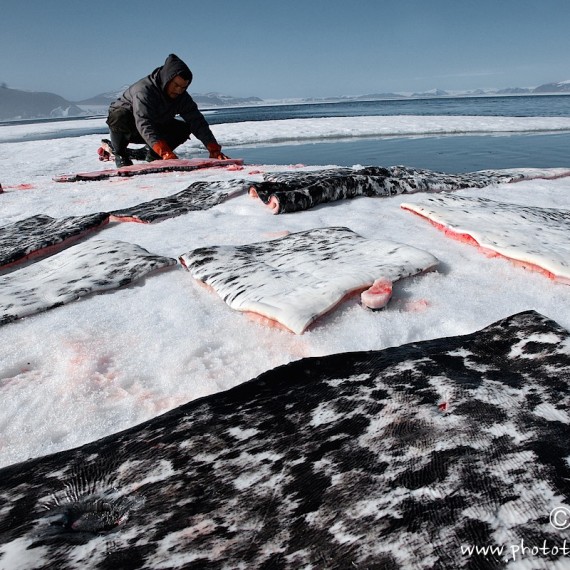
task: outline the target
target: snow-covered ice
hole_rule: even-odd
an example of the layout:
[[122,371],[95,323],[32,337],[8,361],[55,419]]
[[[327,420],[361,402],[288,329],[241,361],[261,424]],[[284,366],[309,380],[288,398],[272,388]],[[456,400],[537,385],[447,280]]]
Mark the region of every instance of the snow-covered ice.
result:
[[[182,267],[152,275],[126,288],[96,295],[0,327],[0,466],[83,444],[142,422],[187,401],[232,387],[278,365],[301,358],[350,351],[378,349],[431,338],[469,333],[514,313],[532,308],[570,329],[570,287],[522,269],[502,259],[487,259],[477,249],[450,239],[430,225],[399,208],[410,197],[364,198],[324,205],[305,212],[274,216],[258,201],[244,194],[206,211],[198,211],[154,224],[112,223],[90,238],[129,241],[155,254],[175,258],[192,249],[209,245],[238,245],[270,239],[291,232],[327,226],[345,226],[368,239],[386,239],[425,249],[441,261],[435,272],[397,282],[391,302],[383,312],[372,312],[360,306],[357,299],[348,300],[300,336],[269,328],[231,310],[218,296],[198,285]],[[96,151],[101,135],[71,136],[87,126],[104,126],[104,119],[1,127],[0,172],[0,226],[39,214],[61,217],[115,210],[181,191],[196,180],[260,179],[263,172],[284,170],[284,165],[247,165],[239,172],[216,169],[184,173],[153,174],[132,178],[62,184],[51,180],[57,174],[106,168],[110,163],[98,163]],[[281,120],[214,125],[212,130],[229,155],[238,159],[241,145],[351,137],[504,132],[548,132],[570,130],[569,118],[440,117],[403,116]],[[535,180],[456,192],[459,196],[480,197],[522,205],[570,209],[570,177],[553,180]],[[195,139],[180,150],[182,157],[207,156]],[[49,140],[21,140],[36,137],[41,131],[58,136]],[[294,166],[308,170],[329,165]]]

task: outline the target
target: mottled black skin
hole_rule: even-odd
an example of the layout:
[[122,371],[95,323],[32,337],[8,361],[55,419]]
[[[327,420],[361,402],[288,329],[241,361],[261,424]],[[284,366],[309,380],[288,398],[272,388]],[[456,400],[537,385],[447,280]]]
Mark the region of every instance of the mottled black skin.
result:
[[159,198],[127,208],[110,212],[113,217],[119,219],[124,218],[146,223],[158,222],[168,218],[175,217],[194,211],[209,209],[223,202],[232,196],[246,191],[245,181],[240,180],[207,182],[199,181],[192,184],[177,194]]
[[106,224],[109,220],[109,214],[102,212],[83,216],[74,216],[62,218],[55,218],[45,215],[35,215],[0,228],[0,267],[23,261],[28,256],[49,247],[52,247],[51,253],[57,248],[62,249],[74,239],[78,239],[85,233],[96,229]]
[[[539,314],[531,311],[514,315],[470,335],[431,340],[378,351],[348,353],[308,359],[281,366],[231,390],[196,400],[136,427],[75,449],[0,469],[0,567],[6,547],[34,560],[37,568],[73,569],[162,568],[222,569],[245,568],[362,568],[483,569],[507,567],[505,557],[461,554],[460,545],[485,545],[502,543],[559,544],[567,536],[547,524],[551,509],[570,500],[570,431],[568,422],[543,417],[544,405],[564,415],[569,408],[570,333]],[[106,500],[105,512],[122,512],[114,521],[90,509],[82,519],[81,504]],[[550,568],[559,555],[534,558],[532,568]],[[520,506],[517,516],[500,516],[511,504]],[[69,527],[78,519],[78,533]]]
[[369,166],[364,168],[356,169],[348,168],[330,169],[318,172],[288,172],[267,175],[264,182],[252,184],[263,203],[269,203],[272,197],[278,201],[278,210],[274,213],[288,213],[309,209],[322,203],[354,198],[360,196],[390,196],[398,194],[426,191],[449,191],[464,188],[479,188],[502,182],[509,182],[520,178],[511,174],[496,172],[477,172],[462,174],[450,174],[402,166],[384,167]]

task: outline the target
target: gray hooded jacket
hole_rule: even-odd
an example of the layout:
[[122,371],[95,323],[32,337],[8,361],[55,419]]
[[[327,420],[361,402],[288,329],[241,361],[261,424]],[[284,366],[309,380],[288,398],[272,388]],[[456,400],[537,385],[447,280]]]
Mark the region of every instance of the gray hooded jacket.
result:
[[184,77],[192,79],[192,73],[186,64],[174,54],[170,54],[166,59],[164,65],[155,69],[151,74],[133,84],[115,101],[110,106],[110,110],[122,108],[128,110],[133,113],[137,130],[151,148],[157,142],[161,139],[160,132],[160,126],[168,122],[178,115],[188,124],[192,133],[206,146],[216,140],[206,120],[189,94],[186,91],[173,100],[164,93],[168,82],[181,73]]

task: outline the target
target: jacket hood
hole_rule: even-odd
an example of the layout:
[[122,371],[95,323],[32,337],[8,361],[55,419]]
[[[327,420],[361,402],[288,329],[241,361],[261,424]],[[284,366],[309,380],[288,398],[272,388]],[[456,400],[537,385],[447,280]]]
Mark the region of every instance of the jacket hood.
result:
[[156,76],[157,83],[163,91],[170,80],[171,81],[175,76],[179,75],[191,83],[192,79],[192,73],[188,66],[177,56],[174,54],[170,54],[166,59],[164,65],[156,69],[152,74]]

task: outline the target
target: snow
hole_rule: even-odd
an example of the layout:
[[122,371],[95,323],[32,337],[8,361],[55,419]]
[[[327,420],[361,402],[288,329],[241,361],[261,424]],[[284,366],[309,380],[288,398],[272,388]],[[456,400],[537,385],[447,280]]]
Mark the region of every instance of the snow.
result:
[[[275,216],[259,202],[244,194],[206,211],[194,212],[156,224],[112,223],[89,239],[121,240],[140,245],[155,254],[176,258],[186,251],[206,245],[237,245],[270,239],[284,233],[329,226],[346,226],[368,239],[388,239],[424,249],[440,259],[439,270],[395,283],[393,298],[385,310],[376,313],[359,306],[357,298],[346,301],[301,336],[270,328],[230,309],[217,295],[198,285],[181,266],[153,274],[130,286],[80,300],[0,327],[0,466],[77,446],[134,425],[191,400],[227,389],[276,366],[305,357],[349,351],[379,349],[425,339],[469,333],[516,312],[534,309],[570,329],[570,288],[497,258],[489,259],[470,246],[450,239],[427,223],[399,207],[411,197],[363,198],[322,206],[305,212]],[[290,165],[247,165],[240,173],[219,169],[67,184],[53,182],[52,176],[66,172],[94,170],[110,167],[96,160],[96,151],[101,135],[72,136],[86,128],[104,127],[103,118],[84,121],[0,126],[0,143],[44,136],[57,138],[2,144],[0,156],[0,226],[37,214],[64,217],[123,208],[180,191],[196,180],[261,179],[261,172],[282,170]],[[438,133],[544,132],[570,130],[570,118],[450,117],[393,116],[287,120],[213,125],[214,132],[228,154],[238,159],[241,145],[370,136],[424,135]],[[534,180],[480,190],[464,189],[456,194],[524,205],[570,209],[570,177],[553,180]],[[182,157],[207,156],[195,140],[181,148]]]
[[[212,129],[225,148],[232,146],[286,142],[294,141],[298,142],[316,140],[371,136],[396,136],[461,134],[557,132],[570,130],[570,117],[514,117],[480,116],[427,116],[404,115],[396,117],[387,116],[329,117],[325,118],[248,121],[214,125]],[[78,133],[85,130],[106,129],[104,117],[72,121],[14,125],[0,127],[0,143],[5,142],[16,141],[41,134],[46,136]],[[193,138],[185,148],[202,149],[202,144]],[[93,158],[90,153],[87,158]]]

